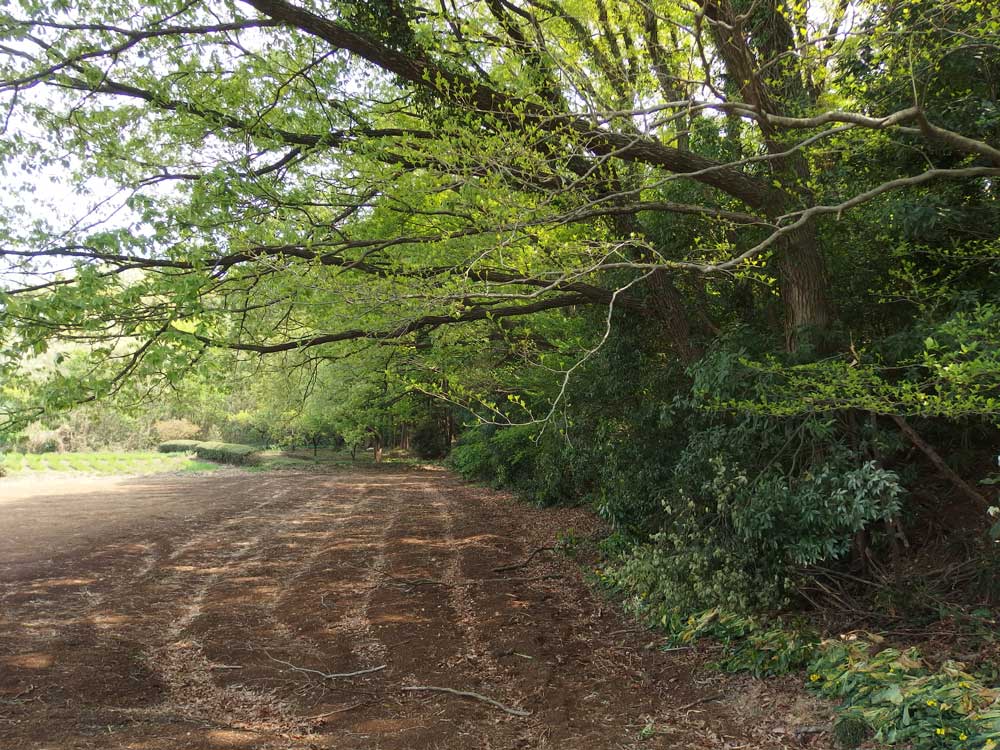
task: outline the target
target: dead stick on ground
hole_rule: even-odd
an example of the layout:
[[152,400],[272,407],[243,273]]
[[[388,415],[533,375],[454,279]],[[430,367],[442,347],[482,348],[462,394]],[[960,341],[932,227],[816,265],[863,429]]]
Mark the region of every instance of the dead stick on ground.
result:
[[416,691],[439,692],[451,694],[463,697],[472,698],[492,705],[509,714],[524,717],[530,716],[531,712],[509,707],[495,700],[474,692],[465,691],[461,691],[445,687],[427,686],[410,686],[400,688],[405,691]]
[[295,671],[304,673],[315,674],[325,679],[332,679],[353,677],[377,672],[385,669],[387,665],[382,665],[352,672],[340,673],[325,673],[321,671],[307,668],[299,667],[286,661],[272,657],[269,653],[265,652],[268,658],[273,661],[284,665]]
[[531,563],[535,556],[543,552],[550,551],[555,551],[556,548],[552,546],[545,546],[534,549],[525,560],[519,563],[495,568],[493,568],[493,572],[505,572],[525,567]]
[[561,579],[565,576],[554,574],[529,577],[504,577],[458,580],[450,582],[428,579],[410,579],[392,578],[393,585],[408,587],[413,587],[421,585],[432,585],[444,587],[473,586],[481,583],[504,582],[526,582],[556,579]]
[[328,717],[337,714],[349,711],[364,705],[363,701],[348,706],[337,709],[318,715],[303,717],[304,720],[316,720]]
[[676,711],[685,711],[701,704],[718,700],[724,697],[722,694],[719,694],[701,698],[679,707]]

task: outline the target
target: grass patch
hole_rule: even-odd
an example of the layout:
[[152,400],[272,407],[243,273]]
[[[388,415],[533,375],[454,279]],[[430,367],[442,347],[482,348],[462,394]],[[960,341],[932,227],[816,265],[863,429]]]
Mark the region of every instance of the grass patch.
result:
[[79,474],[103,476],[129,474],[152,474],[179,471],[190,472],[216,470],[217,465],[204,461],[193,460],[187,453],[164,453],[149,451],[145,452],[120,452],[25,454],[14,453],[4,454],[0,459],[9,477],[25,477],[48,474]]

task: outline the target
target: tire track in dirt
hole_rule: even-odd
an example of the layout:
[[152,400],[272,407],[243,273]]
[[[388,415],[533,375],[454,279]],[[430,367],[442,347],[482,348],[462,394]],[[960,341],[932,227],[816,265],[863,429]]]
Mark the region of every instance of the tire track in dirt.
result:
[[[170,592],[188,592],[186,601],[172,616],[166,629],[146,642],[146,660],[162,679],[168,692],[167,703],[157,708],[158,713],[178,713],[190,720],[199,720],[239,730],[251,729],[256,733],[295,734],[304,728],[293,717],[293,709],[273,693],[217,684],[212,673],[213,663],[205,654],[200,640],[190,632],[195,622],[202,617],[206,599],[227,576],[242,569],[260,554],[265,538],[272,533],[276,517],[266,513],[273,508],[276,514],[285,514],[285,500],[295,490],[294,486],[271,488],[272,481],[260,488],[268,497],[217,527],[197,535],[170,555],[167,576],[155,576],[148,585]],[[238,534],[239,539],[220,549],[219,542],[228,534]]]
[[[622,748],[640,742],[643,748],[712,747],[719,735],[703,724],[694,732],[673,732],[667,728],[678,725],[677,717],[668,717],[670,705],[689,703],[693,695],[690,685],[676,691],[683,668],[671,665],[669,657],[651,658],[632,648],[615,648],[615,639],[605,636],[617,617],[606,618],[601,608],[594,608],[591,594],[583,585],[573,564],[556,556],[545,556],[516,571],[496,572],[497,568],[525,559],[532,545],[554,545],[555,538],[540,538],[530,526],[532,516],[540,511],[522,507],[512,517],[508,508],[468,500],[469,489],[447,480],[438,489],[455,507],[456,544],[461,553],[456,579],[483,582],[463,587],[461,594],[467,627],[466,637],[487,685],[516,705],[534,712],[520,723],[506,722],[506,747],[559,748],[601,747],[624,719],[631,727],[618,729]],[[646,726],[659,727],[652,737],[640,738],[638,732]],[[500,528],[515,534],[501,538],[487,531]]]
[[[5,584],[4,608],[0,616],[0,667],[10,667],[14,695],[44,689],[48,706],[40,725],[59,726],[75,723],[82,732],[105,730],[131,720],[128,714],[146,711],[161,703],[170,686],[154,655],[160,634],[170,631],[170,616],[191,587],[176,585],[164,590],[156,584],[177,537],[148,536],[146,523],[116,529],[96,548],[79,552],[67,566],[65,551],[47,558],[36,555],[38,563],[16,565],[15,578]],[[238,519],[263,510],[281,498],[271,497],[248,508],[245,502],[225,505],[221,510],[199,508],[184,515],[185,533],[196,529],[191,546],[205,535],[224,535]],[[135,480],[136,484],[164,499],[164,505],[186,507],[189,498],[174,490],[174,483],[190,489],[213,486],[203,478]],[[215,487],[230,485],[237,493],[246,486],[245,476],[227,477]],[[73,716],[74,702],[88,707]],[[164,517],[154,510],[153,521]],[[258,478],[253,484],[258,490],[262,483]],[[126,515],[134,510],[125,506]]]
[[[221,582],[212,590],[214,605],[195,626],[208,654],[237,661],[244,669],[215,677],[220,683],[283,685],[287,695],[292,684],[298,703],[310,708],[320,705],[327,688],[316,674],[293,670],[289,664],[322,672],[356,671],[370,666],[383,655],[376,640],[365,630],[364,609],[378,569],[377,556],[380,542],[372,519],[384,512],[380,493],[361,483],[309,484],[317,498],[296,509],[295,517],[283,519],[272,529],[267,547],[240,571],[241,575]],[[234,621],[240,623],[242,641],[235,649],[229,639],[229,629]],[[349,559],[330,560],[331,554],[348,550]],[[375,565],[361,564],[375,554]],[[300,721],[299,729],[311,726]]]
[[[493,569],[523,560],[534,547],[553,544],[560,529],[588,521],[577,511],[543,511],[516,504],[501,494],[463,485],[444,473],[383,468],[324,475],[294,473],[145,482],[173,511],[117,529],[89,550],[78,546],[30,567],[22,549],[11,580],[3,582],[4,609],[0,610],[0,747],[22,750],[224,750],[427,750],[480,747],[484,750],[649,748],[780,747],[781,742],[733,740],[751,736],[714,703],[679,712],[675,708],[719,692],[732,678],[715,677],[710,689],[692,680],[693,660],[644,648],[650,638],[626,624],[587,589],[574,562],[556,554],[539,555],[523,569],[500,574]],[[470,690],[533,712],[528,718],[510,716],[484,703],[449,695],[404,692],[400,688],[419,684]],[[386,664],[384,671],[332,681],[288,665],[325,672],[348,672]]]
[[[349,638],[326,639],[331,625],[315,615],[291,611],[286,602],[308,595],[315,601],[315,569],[329,581],[331,570],[322,562],[329,551],[346,546],[365,558],[385,546],[374,530],[385,517],[384,494],[356,482],[333,482],[297,476],[293,503],[283,502],[288,490],[242,515],[226,522],[221,528],[194,539],[171,557],[195,574],[209,573],[194,589],[195,595],[169,629],[164,647],[152,653],[151,661],[159,664],[171,693],[169,704],[159,709],[238,731],[257,742],[281,743],[283,739],[305,735],[314,724],[302,715],[303,703],[315,705],[312,694],[324,692],[321,679],[288,666],[292,663],[304,669],[351,671],[357,662],[381,655],[380,644],[365,632],[366,591],[372,590],[379,565],[346,567],[363,575],[348,578],[349,606],[340,619]],[[244,539],[223,557],[212,543],[215,535],[236,529]],[[263,506],[276,504],[276,512],[263,518],[250,536],[244,527]],[[174,576],[175,582],[159,581],[170,591],[184,585],[185,576]]]

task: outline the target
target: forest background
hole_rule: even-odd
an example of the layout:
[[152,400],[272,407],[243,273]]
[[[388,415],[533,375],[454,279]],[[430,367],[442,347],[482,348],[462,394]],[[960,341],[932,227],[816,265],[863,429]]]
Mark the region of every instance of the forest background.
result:
[[[9,186],[0,221],[0,443],[33,450],[144,447],[166,438],[199,437],[257,444],[401,446],[544,504],[587,503],[609,524],[601,581],[643,616],[679,634],[694,624],[763,612],[821,611],[838,623],[890,628],[915,617],[976,628],[989,618],[1000,591],[997,504],[1000,392],[1000,11],[978,0],[552,0],[289,2],[284,0],[37,3],[21,0],[0,11],[0,157]],[[979,747],[994,741],[980,726]]]

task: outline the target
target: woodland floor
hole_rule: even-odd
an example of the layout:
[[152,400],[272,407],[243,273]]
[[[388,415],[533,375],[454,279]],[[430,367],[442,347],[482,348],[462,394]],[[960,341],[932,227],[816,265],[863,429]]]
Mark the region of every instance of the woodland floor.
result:
[[[499,493],[463,484],[446,472],[387,467],[328,474],[219,472],[211,475],[0,482],[0,749],[9,750],[98,748],[193,749],[566,748],[827,748],[825,709],[802,694],[793,680],[760,682],[704,669],[705,654],[691,651],[661,652],[657,638],[630,622],[585,584],[578,561],[550,553],[537,554],[528,566],[501,573],[493,569],[519,562],[569,528],[586,536],[596,525],[583,510],[535,510]],[[531,716],[513,716],[487,703],[446,693],[403,690],[413,686],[437,686],[479,693]],[[317,673],[352,672],[384,665],[385,669],[357,676],[326,679]]]

